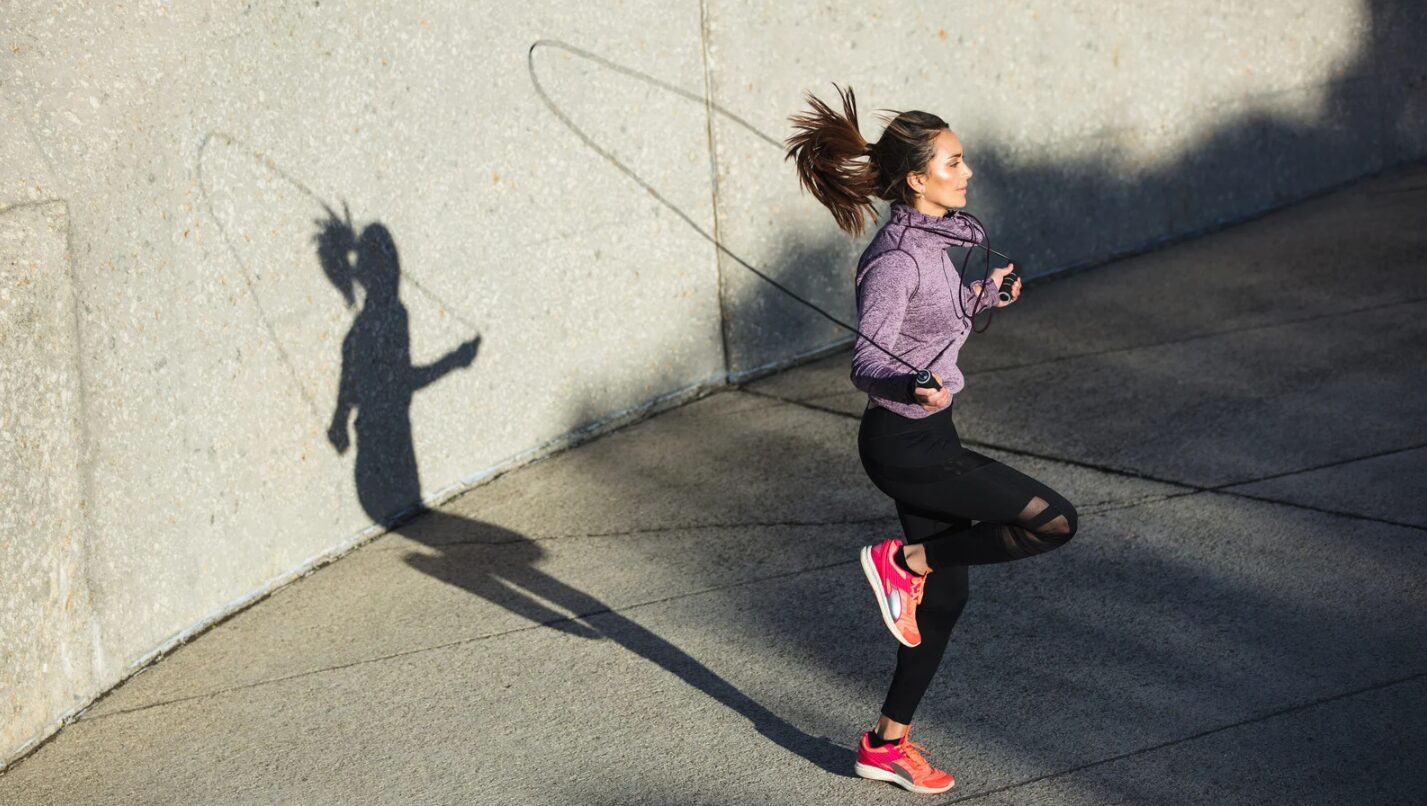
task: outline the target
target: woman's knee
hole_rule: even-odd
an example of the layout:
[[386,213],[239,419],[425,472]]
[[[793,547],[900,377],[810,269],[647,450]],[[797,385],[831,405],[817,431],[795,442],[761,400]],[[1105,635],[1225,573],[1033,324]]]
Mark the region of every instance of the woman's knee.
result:
[[1077,528],[1078,513],[1069,501],[1050,490],[1046,490],[1041,494],[1032,498],[1026,509],[1031,517],[1022,516],[1022,527],[1037,538],[1054,543],[1053,547],[1061,545],[1073,538]]
[[1071,508],[1061,512],[1038,533],[1039,537],[1052,543],[1052,548],[1058,548],[1068,543],[1075,534],[1077,529],[1077,512]]
[[1067,499],[1054,490],[1046,490],[1046,497],[1049,505],[1056,514],[1049,524],[1054,527],[1052,531],[1061,541],[1068,541],[1075,534],[1077,529],[1078,513],[1073,504]]
[[1078,514],[1075,508],[1069,501],[1063,499],[1058,504],[1059,514],[1051,523],[1056,527],[1054,534],[1061,543],[1068,541],[1076,534]]

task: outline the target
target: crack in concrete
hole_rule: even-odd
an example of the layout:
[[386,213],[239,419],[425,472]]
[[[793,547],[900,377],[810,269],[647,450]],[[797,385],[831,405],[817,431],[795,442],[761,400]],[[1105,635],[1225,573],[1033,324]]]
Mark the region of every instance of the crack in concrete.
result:
[[1318,698],[1277,709],[1269,712],[1152,745],[992,789],[940,802],[939,806],[970,801],[1003,793],[1037,783],[1061,777],[1119,761],[1140,756],[1233,729],[1266,721],[1337,701],[1427,678],[1427,672],[1419,672],[1343,692]]
[[1200,490],[1190,490],[1180,492],[1149,495],[1121,502],[1103,502],[1099,504],[1076,508],[1081,515],[1096,514],[1101,514],[1139,507],[1183,497],[1188,497],[1199,494]]
[[[1188,490],[1179,492],[1150,496],[1116,505],[1104,507],[1093,511],[1094,514],[1103,514],[1161,502],[1183,497],[1190,497],[1206,492],[1202,490]],[[1090,510],[1080,510],[1082,514],[1093,514]]]

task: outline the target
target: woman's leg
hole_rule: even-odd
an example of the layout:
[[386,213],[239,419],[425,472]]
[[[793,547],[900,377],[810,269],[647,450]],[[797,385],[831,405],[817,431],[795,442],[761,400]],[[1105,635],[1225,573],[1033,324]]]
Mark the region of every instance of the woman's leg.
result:
[[952,632],[969,597],[968,568],[964,565],[942,568],[927,576],[923,599],[917,610],[917,624],[921,634],[921,643],[914,648],[899,644],[896,669],[881,711],[882,717],[877,726],[878,734],[885,739],[897,739],[905,734],[917,707],[941,663]]
[[1073,505],[1048,486],[986,456],[968,450],[944,468],[955,472],[932,482],[898,483],[896,505],[906,539],[905,555],[912,570],[936,569],[926,576],[923,599],[917,610],[917,625],[923,641],[916,647],[899,646],[898,661],[877,728],[881,737],[894,740],[904,735],[915,711],[940,664],[953,629],[969,597],[968,565],[1009,561],[1049,551],[1067,542],[1075,534],[1077,515]]

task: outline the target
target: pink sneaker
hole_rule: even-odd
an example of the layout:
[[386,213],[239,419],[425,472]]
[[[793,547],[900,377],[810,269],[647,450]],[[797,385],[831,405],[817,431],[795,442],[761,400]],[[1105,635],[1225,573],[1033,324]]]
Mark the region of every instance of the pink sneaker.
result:
[[915,793],[932,794],[944,792],[954,787],[954,777],[944,771],[934,768],[921,753],[925,748],[909,741],[905,735],[898,743],[875,748],[869,744],[868,733],[864,733],[860,742],[855,772],[858,776],[870,779],[891,782]]
[[920,644],[921,638],[916,620],[916,609],[922,600],[924,579],[905,571],[896,564],[893,557],[903,544],[899,539],[888,539],[874,546],[866,546],[861,549],[861,563],[866,576],[874,591],[885,624],[900,643],[912,648]]

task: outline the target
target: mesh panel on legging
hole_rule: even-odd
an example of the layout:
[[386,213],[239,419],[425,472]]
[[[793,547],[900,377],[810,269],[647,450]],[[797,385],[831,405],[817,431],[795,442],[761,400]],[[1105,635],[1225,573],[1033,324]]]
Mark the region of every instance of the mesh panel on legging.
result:
[[[940,517],[947,525],[939,532],[925,538],[928,565],[934,569],[957,565],[987,564],[1016,560],[1047,552],[1065,544],[1075,535],[1078,514],[1068,501],[1049,487],[1003,464],[991,461],[945,483],[946,511],[966,517],[982,517],[975,525],[968,527],[959,519],[949,521],[944,513]],[[923,507],[920,495],[917,501],[907,505],[910,510],[929,520],[938,520],[938,509]]]

